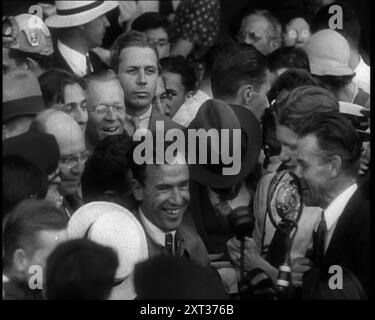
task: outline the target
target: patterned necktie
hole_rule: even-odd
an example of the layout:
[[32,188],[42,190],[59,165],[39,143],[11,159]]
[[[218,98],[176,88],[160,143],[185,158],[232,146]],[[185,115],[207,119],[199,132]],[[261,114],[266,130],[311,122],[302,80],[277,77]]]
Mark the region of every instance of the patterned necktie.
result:
[[173,255],[173,235],[171,233],[167,233],[165,236],[165,246],[167,250],[170,255]]
[[89,53],[87,53],[86,56],[86,74],[88,74],[92,72],[93,70],[91,62],[89,55]]
[[315,237],[314,249],[315,253],[316,261],[319,264],[322,260],[323,255],[324,257],[325,245],[325,241],[327,233],[327,227],[325,218],[323,210],[321,214],[321,218]]

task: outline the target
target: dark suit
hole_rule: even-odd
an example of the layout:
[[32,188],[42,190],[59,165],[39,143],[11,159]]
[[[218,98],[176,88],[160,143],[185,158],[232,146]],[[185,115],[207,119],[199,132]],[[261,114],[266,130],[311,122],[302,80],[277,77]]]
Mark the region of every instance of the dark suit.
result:
[[333,265],[338,265],[348,269],[359,279],[367,295],[369,293],[370,277],[370,202],[364,198],[360,189],[357,190],[350,199],[338,220],[330,243],[322,259],[322,267],[325,269]]
[[[63,69],[72,73],[74,73],[68,63],[62,55],[56,45],[55,50],[53,56],[53,68]],[[101,60],[97,54],[91,51],[89,51],[89,55],[93,69],[95,72],[99,72],[104,71],[108,69],[108,66],[103,62]]]
[[[183,222],[176,231],[174,246],[176,250],[175,256],[184,257],[189,259],[203,266],[208,267],[209,265],[209,260],[207,251],[201,239],[194,229],[189,226]],[[166,248],[155,242],[153,240],[147,233],[146,229],[143,225],[142,219],[140,219],[138,212],[133,212],[136,217],[139,221],[143,227],[145,231],[148,248],[149,258],[163,254],[168,255]]]

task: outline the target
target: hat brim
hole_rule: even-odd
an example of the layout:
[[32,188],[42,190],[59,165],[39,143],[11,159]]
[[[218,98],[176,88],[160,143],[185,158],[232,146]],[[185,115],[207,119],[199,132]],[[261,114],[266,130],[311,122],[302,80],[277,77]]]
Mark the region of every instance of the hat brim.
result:
[[[317,58],[309,56],[309,59],[311,74],[319,76],[323,76],[327,75],[334,76],[350,76],[350,75],[354,76],[355,74],[352,69],[349,68],[349,67],[342,64],[338,63],[338,61],[333,60],[329,60],[322,58]],[[328,60],[325,62],[323,61]]]
[[97,7],[84,12],[71,15],[63,15],[55,14],[47,18],[45,22],[46,25],[51,28],[65,28],[77,26],[85,24],[90,22],[102,15],[112,10],[118,6],[117,1],[103,1],[103,3]]
[[198,164],[190,165],[190,174],[192,178],[201,184],[214,188],[227,188],[236,185],[249,175],[254,168],[258,160],[262,144],[262,132],[258,121],[252,112],[243,107],[235,105],[230,105],[230,106],[240,121],[241,128],[245,133],[247,137],[246,153],[241,164],[241,168],[239,173],[235,175],[219,175],[210,171],[204,166]]

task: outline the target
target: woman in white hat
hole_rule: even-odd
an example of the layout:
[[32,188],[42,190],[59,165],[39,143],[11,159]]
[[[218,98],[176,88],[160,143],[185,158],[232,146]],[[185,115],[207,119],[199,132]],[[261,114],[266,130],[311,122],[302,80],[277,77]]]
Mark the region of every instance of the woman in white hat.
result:
[[52,15],[46,19],[46,25],[51,28],[58,28],[58,33],[57,49],[55,53],[54,67],[63,69],[74,73],[79,76],[83,76],[92,71],[100,71],[108,68],[93,51],[90,50],[101,46],[105,31],[109,24],[105,14],[118,6],[117,1],[56,1],[56,14]]

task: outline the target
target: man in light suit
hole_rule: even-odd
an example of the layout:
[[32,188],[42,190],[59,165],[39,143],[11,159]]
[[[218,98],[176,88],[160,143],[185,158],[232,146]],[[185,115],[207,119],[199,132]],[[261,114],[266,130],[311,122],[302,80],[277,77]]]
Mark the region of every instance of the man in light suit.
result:
[[369,201],[365,199],[357,184],[357,179],[361,153],[361,145],[360,140],[352,125],[341,114],[334,113],[322,115],[317,115],[309,119],[300,131],[297,146],[297,165],[296,173],[300,177],[304,192],[305,205],[316,205],[323,209],[319,225],[313,236],[313,253],[312,258],[315,267],[319,267],[324,272],[328,272],[329,267],[335,265],[348,269],[358,278],[367,294],[369,293],[370,273],[370,206]]

